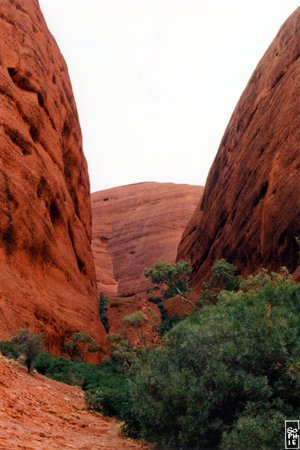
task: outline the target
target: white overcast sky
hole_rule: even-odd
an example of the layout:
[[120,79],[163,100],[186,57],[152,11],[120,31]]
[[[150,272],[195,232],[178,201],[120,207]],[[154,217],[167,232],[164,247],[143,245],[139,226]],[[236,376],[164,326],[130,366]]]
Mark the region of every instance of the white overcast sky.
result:
[[79,114],[83,136],[84,150],[88,163],[92,191],[143,181],[160,181],[203,185],[232,112],[256,65],[286,19],[299,5],[298,1],[289,0],[66,0],[38,0],[50,30],[58,43],[67,63]]

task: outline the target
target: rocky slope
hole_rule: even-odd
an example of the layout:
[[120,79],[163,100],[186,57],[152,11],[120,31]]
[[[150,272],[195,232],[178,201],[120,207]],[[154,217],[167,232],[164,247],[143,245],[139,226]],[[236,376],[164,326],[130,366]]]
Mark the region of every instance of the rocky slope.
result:
[[149,268],[157,261],[171,262],[175,261],[178,244],[185,226],[193,212],[202,194],[203,188],[194,186],[164,183],[147,182],[110,189],[98,192],[92,194],[92,205],[93,225],[92,248],[95,260],[98,290],[110,295],[126,296],[142,292],[146,289],[147,281],[144,276],[144,271]]
[[[158,346],[161,342],[161,337],[159,336],[158,329],[161,322],[161,316],[159,310],[155,304],[151,303],[145,298],[138,295],[128,297],[110,297],[108,303],[107,317],[110,328],[108,333],[119,334],[129,341],[134,346],[147,345],[147,347]],[[137,325],[126,323],[123,318],[137,311],[142,315],[142,320],[140,325]]]
[[88,172],[81,144],[81,133],[74,99],[66,65],[54,39],[49,32],[36,0],[2,0],[0,18],[0,206],[0,339],[7,338],[20,326],[28,326],[33,329],[45,331],[48,346],[54,351],[60,351],[65,335],[76,330],[88,330],[98,341],[102,341],[104,333],[98,320],[97,309],[95,270],[90,246],[91,230],[91,217]]
[[179,247],[178,258],[191,258],[194,268],[193,283],[199,287],[208,275],[215,260],[222,257],[238,265],[244,273],[254,272],[261,266],[276,269],[285,264],[292,273],[296,271],[299,264],[300,237],[300,155],[299,151],[300,131],[299,99],[300,83],[300,7],[284,24],[254,72],[234,111],[222,140],[216,157],[209,174],[202,200],[188,226]]
[[39,374],[28,375],[24,367],[18,366],[16,362],[11,362],[0,356],[0,448],[7,450],[21,449],[26,450],[36,450],[49,449],[53,450],[72,449],[98,450],[145,449],[149,447],[137,441],[120,436],[120,424],[112,418],[108,418],[91,412],[86,409],[82,391],[78,388],[72,387],[49,379]]

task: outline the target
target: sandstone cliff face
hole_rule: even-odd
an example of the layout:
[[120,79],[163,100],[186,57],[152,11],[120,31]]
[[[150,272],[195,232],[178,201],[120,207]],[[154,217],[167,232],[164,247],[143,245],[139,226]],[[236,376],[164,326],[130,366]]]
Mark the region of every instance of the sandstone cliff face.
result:
[[215,260],[222,257],[239,266],[244,273],[254,272],[262,266],[272,269],[277,269],[284,264],[292,272],[296,272],[299,262],[300,210],[300,155],[299,151],[300,131],[299,97],[300,87],[300,7],[285,23],[258,65],[238,103],[228,125],[209,175],[201,203],[185,232],[178,251],[178,258],[191,258],[194,268],[193,283],[199,287],[208,275]]
[[92,194],[93,233],[92,245],[95,261],[98,286],[98,291],[111,295],[127,296],[144,291],[147,285],[147,281],[144,276],[144,271],[149,268],[157,261],[171,262],[175,261],[178,244],[185,226],[193,212],[204,188],[195,186],[148,182],[110,189]]
[[48,343],[52,350],[60,350],[65,335],[75,330],[88,330],[99,342],[104,335],[98,320],[95,274],[90,244],[91,224],[89,185],[86,162],[81,148],[81,133],[74,99],[66,65],[54,40],[48,30],[36,0],[2,0],[0,18],[0,208],[0,339],[7,338],[20,326],[28,326],[32,329],[45,331]]

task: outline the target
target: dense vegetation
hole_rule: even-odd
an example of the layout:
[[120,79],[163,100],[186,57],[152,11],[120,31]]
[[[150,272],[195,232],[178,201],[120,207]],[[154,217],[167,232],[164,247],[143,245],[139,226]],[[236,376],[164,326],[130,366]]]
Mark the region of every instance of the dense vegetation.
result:
[[157,443],[163,448],[194,449],[221,448],[225,450],[280,449],[283,445],[284,418],[297,419],[300,414],[300,317],[300,285],[292,282],[285,270],[278,274],[268,274],[265,270],[256,276],[244,280],[236,275],[228,263],[220,261],[216,269],[221,270],[220,283],[233,276],[227,287],[233,290],[218,290],[214,282],[207,287],[201,300],[209,304],[199,311],[189,316],[168,333],[164,347],[147,352],[141,360],[131,385],[132,407],[131,415],[139,426],[140,435]]
[[[81,386],[86,392],[85,396],[88,405],[97,411],[118,417],[124,421],[124,431],[133,436],[140,436],[164,449],[274,450],[284,448],[284,419],[298,419],[300,415],[300,284],[292,281],[286,270],[274,274],[263,270],[257,275],[243,279],[232,265],[221,259],[215,265],[211,279],[205,286],[197,303],[198,309],[176,324],[177,319],[167,326],[171,329],[164,336],[164,345],[156,349],[132,348],[129,342],[120,335],[108,335],[111,341],[112,359],[100,365],[92,365],[82,361],[75,361],[42,353],[34,360],[37,371],[57,380]],[[125,321],[132,326],[139,326],[144,317],[135,313],[125,317]],[[10,343],[2,343],[2,350],[13,356],[15,351]],[[189,286],[183,285],[185,294]]]
[[91,364],[85,361],[72,361],[66,358],[62,357],[53,356],[46,352],[39,355],[35,363],[35,367],[40,373],[58,381],[64,382],[68,384],[79,386],[86,391],[85,395],[88,405],[90,405],[95,409],[104,414],[115,416],[121,419],[122,413],[127,408],[129,392],[129,379],[120,369],[119,364],[113,361],[108,361],[100,365]]

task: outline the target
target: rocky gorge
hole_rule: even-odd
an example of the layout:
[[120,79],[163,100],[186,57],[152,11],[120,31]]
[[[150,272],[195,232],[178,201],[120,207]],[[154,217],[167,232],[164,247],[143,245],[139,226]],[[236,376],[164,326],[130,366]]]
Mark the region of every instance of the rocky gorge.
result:
[[[105,366],[113,352],[107,334],[118,334],[129,341],[126,352],[149,346],[163,348],[163,339],[158,330],[161,319],[159,308],[147,300],[148,281],[143,274],[158,261],[173,263],[181,259],[190,260],[192,265],[191,284],[196,298],[218,259],[223,258],[236,265],[243,275],[253,274],[263,267],[276,271],[285,265],[296,280],[300,278],[299,258],[300,244],[300,134],[299,103],[300,7],[289,17],[257,66],[230,119],[204,187],[184,184],[145,182],[90,193],[89,174],[83,150],[80,124],[66,64],[54,39],[48,29],[37,0],[3,0],[0,9],[0,267],[0,341],[7,341],[21,326],[44,334],[45,348],[53,355],[65,355],[64,344],[76,330],[86,332],[94,338],[100,349],[94,355],[94,362],[105,362],[99,366],[107,368],[119,377],[125,374],[124,366]],[[5,449],[25,448],[37,450],[44,448],[112,449],[149,448],[146,444],[120,436],[120,423],[90,411],[84,402],[82,390],[46,378],[35,372],[28,375],[16,360],[10,361],[0,355],[0,445]],[[161,379],[146,378],[145,386],[152,388],[157,406],[167,389],[175,386],[171,399],[166,401],[167,419],[178,408],[181,415],[185,403],[174,394],[187,390],[181,375],[186,373],[179,364],[178,378],[172,379],[172,364],[163,389],[157,393],[156,386]],[[105,330],[100,318],[99,293],[108,297],[107,316],[110,330]],[[122,319],[133,312],[141,313],[141,328]],[[263,317],[269,325],[273,305],[262,305]],[[116,398],[128,413],[129,400]],[[124,387],[106,386],[109,395]],[[88,383],[84,377],[76,382],[85,390]],[[286,323],[278,316],[278,329],[281,333]],[[183,332],[179,344],[189,337],[189,332]],[[211,338],[216,328],[214,323],[207,336]],[[201,333],[198,328],[187,345]],[[171,353],[173,358],[180,347],[175,345]],[[153,423],[163,424],[158,413]],[[190,355],[182,346],[183,360]],[[251,371],[246,391],[254,379]],[[166,308],[173,313],[175,308],[169,303]],[[192,397],[196,412],[201,409]],[[288,370],[294,370],[286,357]],[[48,354],[48,365],[55,364]],[[185,324],[183,330],[195,330]],[[203,348],[195,344],[195,353]],[[213,366],[209,381],[215,376]],[[57,369],[64,364],[60,358]],[[141,402],[147,397],[142,391]],[[88,367],[90,379],[93,368]],[[186,314],[180,307],[177,312]],[[297,378],[295,370],[292,382]]]

